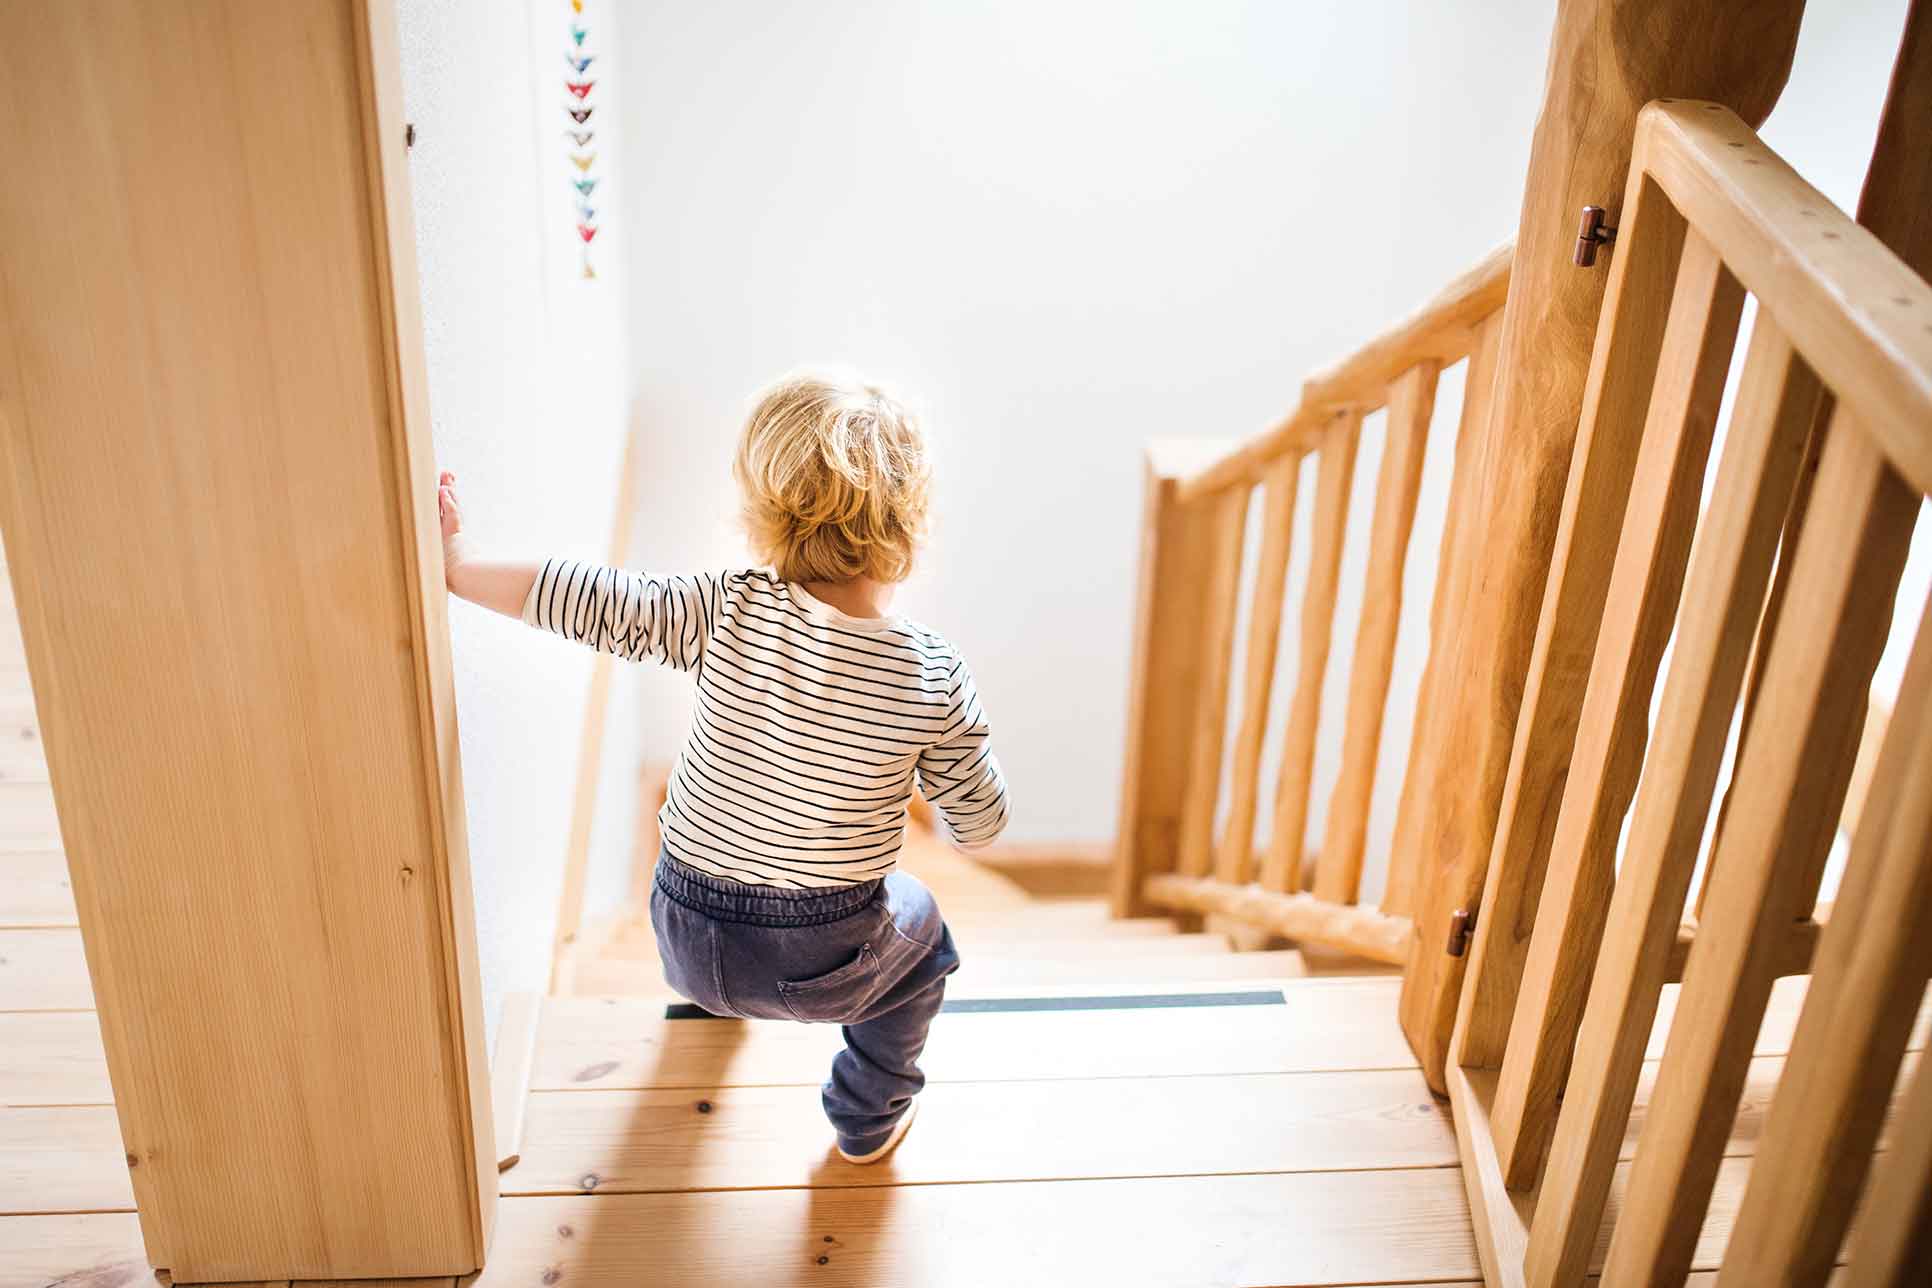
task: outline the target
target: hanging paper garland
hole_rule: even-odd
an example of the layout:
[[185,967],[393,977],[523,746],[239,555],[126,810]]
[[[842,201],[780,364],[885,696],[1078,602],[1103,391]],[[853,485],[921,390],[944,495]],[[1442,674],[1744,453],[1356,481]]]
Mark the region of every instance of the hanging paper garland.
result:
[[590,147],[596,131],[588,125],[595,109],[590,99],[596,81],[585,76],[597,55],[584,49],[589,30],[582,17],[587,0],[568,0],[573,17],[568,27],[570,45],[563,54],[570,73],[562,81],[567,94],[563,109],[577,128],[563,131],[576,149],[568,154],[574,172],[569,179],[575,192],[576,230],[578,235],[582,279],[596,278],[591,258],[591,245],[599,230],[590,199],[601,177],[592,173],[599,154]]

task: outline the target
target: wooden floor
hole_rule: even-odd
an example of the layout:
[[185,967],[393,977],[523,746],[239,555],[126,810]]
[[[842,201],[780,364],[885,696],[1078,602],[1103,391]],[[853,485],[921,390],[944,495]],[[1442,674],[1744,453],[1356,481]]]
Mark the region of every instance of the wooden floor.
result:
[[[1296,953],[1232,953],[1218,936],[1183,934],[1167,923],[1108,923],[1092,899],[1028,900],[960,860],[925,854],[913,863],[939,891],[969,964],[952,995],[987,1003],[941,1014],[925,1062],[931,1080],[917,1125],[889,1163],[862,1169],[838,1161],[817,1104],[817,1087],[839,1038],[833,1027],[668,1018],[647,934],[623,921],[587,937],[578,986],[602,972],[630,996],[557,996],[536,1004],[521,1159],[501,1177],[505,1196],[483,1288],[570,1285],[1318,1285],[1476,1282],[1479,1275],[1448,1112],[1428,1094],[1395,1022],[1395,977],[1305,976]],[[43,765],[9,610],[0,621],[0,1112],[0,1285],[149,1285]],[[1715,1266],[1795,1020],[1803,981],[1784,982],[1768,1019],[1697,1264]],[[1112,998],[1069,1009],[1038,1009],[1029,999]],[[1122,995],[1194,996],[1191,1004],[1144,1005]]]

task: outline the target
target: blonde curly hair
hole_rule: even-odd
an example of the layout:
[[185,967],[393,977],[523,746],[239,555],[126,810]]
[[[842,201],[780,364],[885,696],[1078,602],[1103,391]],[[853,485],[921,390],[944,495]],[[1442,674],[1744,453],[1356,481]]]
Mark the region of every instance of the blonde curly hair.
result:
[[889,583],[906,579],[927,526],[930,471],[920,426],[905,408],[875,385],[842,374],[802,373],[785,378],[761,395],[741,435],[732,471],[742,493],[743,519],[754,553],[786,581],[839,582],[867,576]]

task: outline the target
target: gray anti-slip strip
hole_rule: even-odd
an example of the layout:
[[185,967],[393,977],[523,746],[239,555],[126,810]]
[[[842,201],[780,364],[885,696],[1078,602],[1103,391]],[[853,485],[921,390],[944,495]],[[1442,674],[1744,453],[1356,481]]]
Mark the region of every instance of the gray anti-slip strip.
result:
[[[1132,1009],[1167,1009],[1273,1005],[1285,1005],[1284,993],[1277,989],[1253,991],[1052,997],[1025,997],[946,1000],[941,1007],[944,1013],[969,1014],[1015,1012],[1049,1012]],[[694,1004],[681,1003],[666,1006],[666,1019],[720,1019]]]

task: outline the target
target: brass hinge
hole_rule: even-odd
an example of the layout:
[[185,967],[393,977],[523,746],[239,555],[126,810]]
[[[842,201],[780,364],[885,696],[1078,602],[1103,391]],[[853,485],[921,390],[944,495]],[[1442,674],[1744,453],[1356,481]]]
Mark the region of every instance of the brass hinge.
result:
[[1467,950],[1470,938],[1475,930],[1477,922],[1477,910],[1468,908],[1456,910],[1452,917],[1445,951],[1452,957],[1462,957]]
[[1595,264],[1599,247],[1615,244],[1617,228],[1604,224],[1605,212],[1603,208],[1592,205],[1583,208],[1574,251],[1574,264],[1580,267],[1589,267]]

